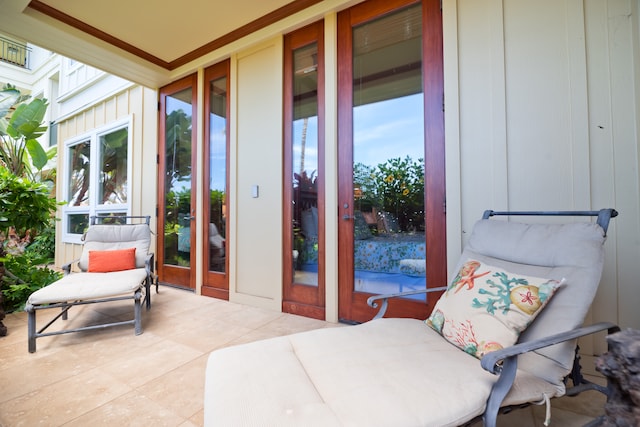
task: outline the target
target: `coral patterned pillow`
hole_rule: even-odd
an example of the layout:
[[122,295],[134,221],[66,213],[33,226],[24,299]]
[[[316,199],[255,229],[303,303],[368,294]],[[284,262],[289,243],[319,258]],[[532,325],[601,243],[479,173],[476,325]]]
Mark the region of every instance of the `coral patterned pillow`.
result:
[[88,272],[111,272],[132,269],[136,267],[136,261],[135,257],[136,247],[118,250],[110,250],[102,251],[90,250],[88,257]]
[[502,269],[474,260],[468,260],[462,267],[446,291],[438,301],[426,323],[446,339],[466,352],[478,358],[489,352],[513,345],[517,342],[519,336],[542,310],[560,285],[564,284],[565,280],[557,281],[511,273]]

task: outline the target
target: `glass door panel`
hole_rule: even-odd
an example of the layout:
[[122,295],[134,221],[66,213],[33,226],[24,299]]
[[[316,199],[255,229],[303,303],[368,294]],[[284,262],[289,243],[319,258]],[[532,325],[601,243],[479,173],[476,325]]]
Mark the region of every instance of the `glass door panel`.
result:
[[209,141],[204,147],[204,163],[203,167],[205,184],[203,193],[204,201],[204,242],[205,246],[203,251],[205,270],[202,291],[203,295],[224,299],[228,299],[228,279],[227,274],[229,245],[227,219],[229,124],[229,60],[211,66],[205,70],[205,81],[209,87],[205,94],[205,141]]
[[194,116],[195,106],[195,75],[176,82],[161,90],[161,135],[159,196],[158,235],[159,241],[158,272],[160,281],[167,283],[191,288],[195,288],[195,268],[192,269],[195,251],[195,229],[195,206],[196,202],[193,191],[195,187],[193,160],[196,129]]
[[292,158],[291,168],[293,172],[292,186],[294,219],[291,223],[294,242],[294,249],[291,253],[294,275],[293,281],[298,284],[318,286],[318,181],[323,178],[318,176],[318,125],[317,108],[318,104],[317,89],[317,42],[294,50],[293,55],[293,103]]
[[[441,36],[439,4],[432,1],[416,2],[400,0],[384,2],[365,2],[338,15],[339,89],[348,95],[339,98],[339,203],[340,209],[339,242],[339,316],[343,321],[367,321],[376,313],[365,303],[370,294],[385,294],[426,289],[429,270],[438,271],[434,278],[441,280],[440,271],[447,268],[440,258],[426,255],[439,252],[430,249],[434,243],[444,249],[443,199],[438,200],[444,169],[440,167],[429,167],[443,161],[443,153],[436,150],[444,141],[438,133],[442,125],[441,117],[425,109],[439,102],[441,111],[442,91],[432,89],[443,81],[439,72],[442,61],[442,51],[434,48]],[[428,311],[426,294],[419,294],[396,301],[395,316],[424,317]],[[434,216],[439,202],[440,214]],[[426,222],[436,216],[443,219]]]
[[192,220],[191,205],[191,148],[192,128],[191,103],[192,89],[190,88],[167,97],[166,120],[167,127],[165,141],[165,159],[166,163],[165,184],[166,197],[165,202],[164,234],[165,264],[186,267],[191,267],[191,224]]
[[[421,6],[417,5],[355,27],[353,31],[353,152],[354,262],[354,291],[382,294],[426,288],[424,199],[424,103],[422,87]],[[404,274],[409,262],[413,269],[410,275]]]
[[227,173],[226,169],[227,147],[227,125],[226,112],[227,77],[214,80],[210,84],[210,88],[209,141],[209,197],[208,201],[209,209],[209,234],[208,249],[209,253],[208,270],[214,272],[225,273],[226,269],[225,262],[226,214],[226,203]]
[[323,106],[323,22],[318,22],[287,35],[284,42],[285,73],[284,102],[285,107],[284,122],[285,153],[284,160],[284,244],[283,307],[284,311],[321,319],[325,319],[324,304],[324,181],[323,129],[324,125]]

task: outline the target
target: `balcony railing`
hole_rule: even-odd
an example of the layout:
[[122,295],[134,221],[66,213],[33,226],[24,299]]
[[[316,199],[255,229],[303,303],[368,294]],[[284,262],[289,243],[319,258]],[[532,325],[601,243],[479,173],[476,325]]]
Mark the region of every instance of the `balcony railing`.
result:
[[27,69],[30,69],[30,56],[31,48],[23,44],[0,37],[0,61]]

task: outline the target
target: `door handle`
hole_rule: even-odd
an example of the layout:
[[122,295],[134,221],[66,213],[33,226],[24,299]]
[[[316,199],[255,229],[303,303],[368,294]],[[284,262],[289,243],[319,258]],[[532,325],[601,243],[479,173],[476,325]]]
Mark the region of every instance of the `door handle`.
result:
[[[350,215],[346,213],[342,216],[343,220],[354,220],[355,218],[355,216]],[[343,206],[343,209],[347,210],[349,208],[349,204],[347,203],[346,202]]]

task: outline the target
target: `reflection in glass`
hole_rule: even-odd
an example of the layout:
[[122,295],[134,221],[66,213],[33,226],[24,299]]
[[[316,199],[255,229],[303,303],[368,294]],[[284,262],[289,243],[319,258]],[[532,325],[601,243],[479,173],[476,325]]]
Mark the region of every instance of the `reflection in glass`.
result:
[[126,212],[114,212],[116,213],[100,214],[94,219],[96,224],[117,224],[121,225],[123,224],[127,224],[127,216]]
[[128,170],[127,166],[128,144],[128,128],[123,128],[99,137],[99,147],[100,167],[98,180],[99,204],[122,204],[127,203],[127,176]]
[[88,229],[89,223],[89,214],[67,214],[67,232],[71,234],[77,234],[81,235]]
[[69,206],[89,206],[90,166],[90,141],[85,141],[69,147],[69,157],[70,161],[69,174],[69,186],[68,190],[69,200]]
[[227,94],[226,90],[227,84],[227,78],[223,77],[210,82],[210,104],[209,109],[210,113],[209,170],[209,215],[210,219],[209,228],[209,271],[225,272],[226,206],[226,161],[227,137],[226,133],[227,117]]
[[191,242],[190,238],[191,216],[190,212],[191,202],[191,146],[192,124],[192,89],[188,88],[175,94],[166,97],[166,104],[165,121],[166,125],[165,146],[165,158],[166,170],[164,178],[165,184],[164,260],[165,264],[189,267]]
[[318,286],[318,181],[322,177],[318,177],[318,97],[317,42],[293,51],[293,122],[292,126],[293,216],[293,246],[292,261],[294,268],[294,283]]
[[415,5],[353,28],[353,94],[354,264],[354,285],[356,292],[387,293],[426,288],[425,272],[426,268],[424,206],[424,115],[422,82],[421,5]]

